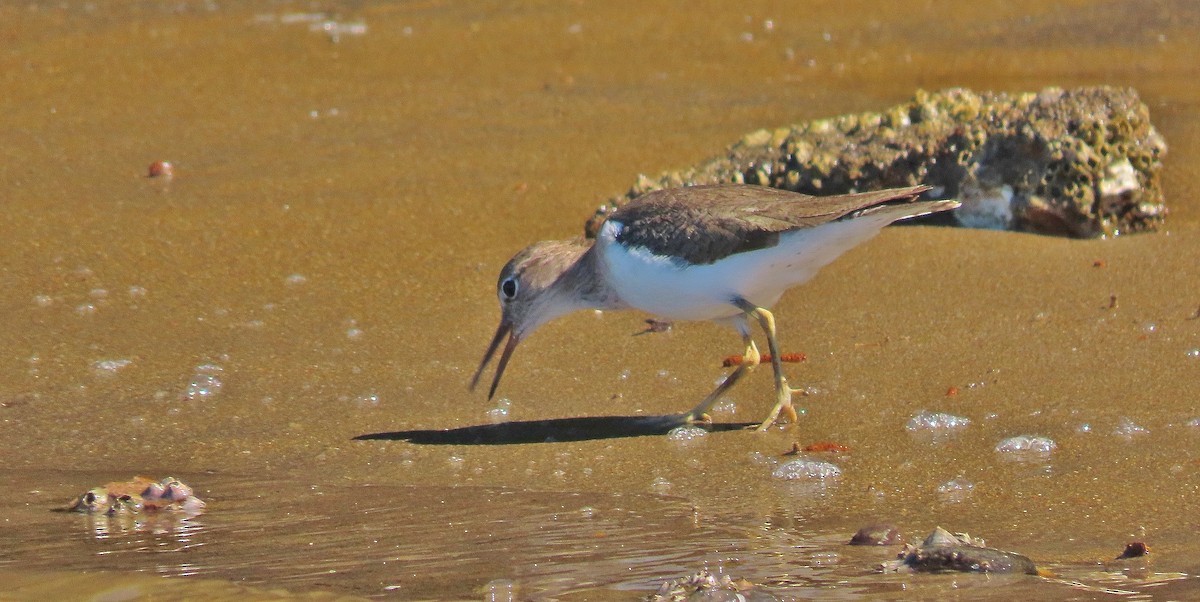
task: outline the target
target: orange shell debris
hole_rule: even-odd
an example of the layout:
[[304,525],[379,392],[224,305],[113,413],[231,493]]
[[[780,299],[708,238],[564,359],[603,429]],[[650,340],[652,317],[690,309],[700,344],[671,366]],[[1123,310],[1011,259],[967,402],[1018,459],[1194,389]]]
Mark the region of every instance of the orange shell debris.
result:
[[[786,363],[797,363],[806,361],[807,357],[804,353],[782,353],[780,356],[780,361]],[[722,362],[722,367],[729,367],[741,365],[744,360],[743,356],[727,356]],[[772,362],[772,356],[769,354],[761,354],[760,359],[760,363],[766,364]]]

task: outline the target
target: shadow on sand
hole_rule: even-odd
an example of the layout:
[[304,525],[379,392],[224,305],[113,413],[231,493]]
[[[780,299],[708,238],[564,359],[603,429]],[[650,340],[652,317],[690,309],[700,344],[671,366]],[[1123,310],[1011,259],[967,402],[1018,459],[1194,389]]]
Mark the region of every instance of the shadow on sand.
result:
[[[441,430],[414,430],[376,433],[360,435],[353,440],[399,440],[428,445],[498,445],[578,441],[661,435],[685,423],[682,414],[658,416],[610,416],[518,421]],[[697,425],[712,432],[746,429],[755,423],[721,423]]]

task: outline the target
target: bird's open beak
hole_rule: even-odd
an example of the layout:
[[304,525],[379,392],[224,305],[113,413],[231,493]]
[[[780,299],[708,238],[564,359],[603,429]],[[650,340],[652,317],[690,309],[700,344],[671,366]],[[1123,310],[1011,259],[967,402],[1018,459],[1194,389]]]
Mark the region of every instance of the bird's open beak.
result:
[[493,381],[488,392],[488,400],[492,399],[511,356],[521,339],[513,328],[512,324],[506,320],[502,320],[479,366],[470,383],[470,389],[474,390],[485,368],[498,348],[504,337],[508,334],[508,340],[500,357]]

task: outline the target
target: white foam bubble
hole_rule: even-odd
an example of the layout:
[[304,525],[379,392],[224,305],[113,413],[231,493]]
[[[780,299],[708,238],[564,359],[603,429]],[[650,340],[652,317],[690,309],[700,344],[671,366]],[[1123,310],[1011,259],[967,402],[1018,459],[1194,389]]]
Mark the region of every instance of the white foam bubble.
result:
[[691,443],[705,438],[708,434],[706,430],[696,426],[687,425],[677,427],[668,432],[667,436],[668,440],[684,443]]
[[216,397],[220,392],[224,384],[221,378],[225,369],[215,364],[205,364],[197,366],[184,392],[184,397],[189,400],[198,401],[208,400]]
[[1141,435],[1149,434],[1149,430],[1135,423],[1130,417],[1123,416],[1118,419],[1118,424],[1114,430],[1114,434],[1121,437],[1130,438]]
[[102,376],[111,376],[131,364],[132,360],[124,358],[114,359],[98,360],[92,363],[92,369],[95,374]]
[[908,431],[946,431],[964,428],[970,424],[970,419],[946,413],[939,412],[935,413],[922,410],[912,417],[905,426]]
[[1052,439],[1043,436],[1027,435],[1019,435],[1004,439],[997,444],[995,450],[1000,453],[1020,453],[1024,452],[1041,453],[1050,453],[1057,449],[1057,445]]
[[786,480],[812,480],[821,481],[841,477],[841,469],[836,465],[829,462],[807,458],[801,458],[786,462],[776,467],[772,473],[773,477]]

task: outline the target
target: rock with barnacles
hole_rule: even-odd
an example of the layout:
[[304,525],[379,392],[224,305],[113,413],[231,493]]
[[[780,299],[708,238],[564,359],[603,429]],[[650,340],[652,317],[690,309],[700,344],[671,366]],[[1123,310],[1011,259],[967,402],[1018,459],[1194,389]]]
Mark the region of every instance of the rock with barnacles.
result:
[[1148,109],[1134,90],[1109,87],[1089,87],[1072,89],[1048,88],[1037,93],[1011,94],[952,89],[938,92],[919,91],[911,101],[881,112],[843,116],[750,133],[720,156],[692,168],[651,178],[642,176],[626,194],[609,200],[588,222],[587,233],[593,236],[608,213],[632,199],[652,190],[678,186],[719,183],[752,183],[817,195],[825,195],[925,184],[935,187],[928,197],[960,199],[964,206],[953,213],[958,224],[968,227],[1015,230],[1086,238],[1155,230],[1162,224],[1166,211],[1161,186],[1162,161],[1168,146],[1150,122]]
[[139,476],[127,481],[109,483],[103,486],[94,488],[78,496],[65,510],[107,516],[130,515],[161,512],[177,512],[187,515],[193,515],[202,513],[206,504],[194,494],[192,488],[174,477],[167,477],[158,481],[145,477]]
[[885,523],[877,523],[862,527],[855,533],[849,541],[847,545],[864,546],[874,546],[891,545],[903,542],[904,538],[897,527],[893,525]]
[[758,588],[746,580],[734,580],[727,575],[718,577],[705,570],[695,574],[663,583],[656,592],[645,598],[649,602],[776,602],[779,598]]
[[942,572],[947,571],[993,573],[1023,573],[1033,575],[1041,574],[1029,558],[1019,554],[987,547],[984,541],[965,534],[953,534],[938,526],[919,546],[906,545],[896,560],[885,563],[881,568],[887,572]]

